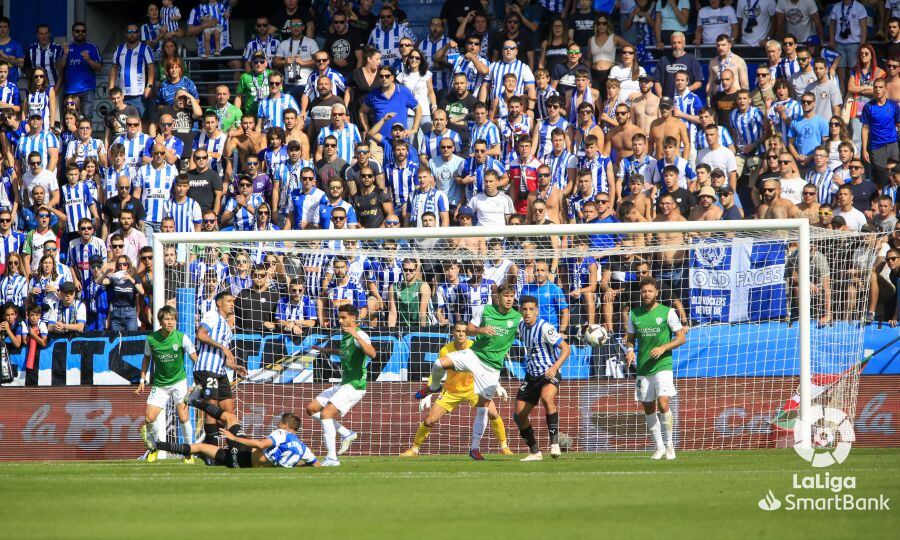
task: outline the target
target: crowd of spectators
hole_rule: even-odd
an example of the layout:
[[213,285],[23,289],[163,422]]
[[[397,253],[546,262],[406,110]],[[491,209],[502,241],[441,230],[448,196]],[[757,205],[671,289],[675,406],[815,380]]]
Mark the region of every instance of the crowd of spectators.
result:
[[[25,48],[9,38],[10,20],[0,17],[0,115],[3,170],[0,185],[0,302],[23,308],[37,305],[48,332],[148,329],[152,282],[150,241],[155,233],[294,229],[462,226],[788,218],[803,217],[819,228],[876,232],[877,265],[860,271],[873,293],[862,301],[868,318],[896,322],[900,250],[900,150],[900,2],[785,0],[587,0],[447,1],[425,36],[415,36],[396,0],[322,3],[286,0],[281,10],[252,17],[255,36],[241,49],[234,46],[230,27],[237,0],[202,1],[183,14],[166,0],[147,6],[147,21],[127,24],[124,42],[106,59],[89,39],[86,23],[76,22],[66,43],[55,42],[47,25],[37,26],[35,42]],[[249,330],[301,333],[306,326],[333,324],[328,308],[357,301],[372,325],[448,323],[466,313],[446,307],[461,298],[487,303],[492,286],[513,280],[545,303],[540,308],[564,332],[595,321],[616,329],[627,283],[652,272],[672,289],[684,288],[684,250],[654,250],[652,255],[609,261],[593,254],[625,240],[603,234],[585,237],[537,237],[515,244],[475,239],[422,247],[482,253],[485,264],[404,259],[361,260],[346,242],[347,256],[293,261],[259,246],[241,251],[202,253],[171,247],[164,255],[169,293],[185,271],[198,274],[207,307],[216,291],[229,287],[238,297],[236,309],[270,313],[259,320],[238,317]],[[192,80],[180,50],[186,41],[192,54],[235,71],[233,83],[211,85],[201,76]],[[92,123],[95,87],[100,76],[107,76],[112,106],[99,133]],[[734,44],[758,47],[768,60],[753,65],[739,55]],[[689,42],[716,47],[707,67],[685,48]],[[654,234],[641,241],[680,246],[682,235]],[[584,253],[581,257],[530,256],[564,246]],[[684,322],[690,307],[674,297]],[[379,249],[398,249],[398,243],[386,240]]]

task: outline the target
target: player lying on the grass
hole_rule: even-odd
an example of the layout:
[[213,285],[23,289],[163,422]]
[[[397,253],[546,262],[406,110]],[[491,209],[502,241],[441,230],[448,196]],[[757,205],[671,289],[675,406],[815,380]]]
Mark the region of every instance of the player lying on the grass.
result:
[[[641,305],[632,308],[626,322],[626,362],[628,367],[637,360],[636,400],[642,402],[647,426],[657,448],[651,459],[661,459],[664,454],[667,459],[675,459],[673,432],[673,416],[669,408],[670,397],[676,395],[673,374],[672,350],[686,343],[686,333],[675,310],[657,302],[659,291],[655,277],[645,277],[640,282],[640,292]],[[637,356],[634,352],[637,344]]]
[[[473,407],[477,406],[478,398],[474,390],[474,383],[472,374],[448,370],[440,396],[426,418],[420,425],[415,435],[412,447],[399,455],[406,457],[418,456],[422,445],[429,435],[431,430],[444,415],[451,412],[461,404],[466,403]],[[474,343],[467,336],[467,323],[459,321],[454,324],[452,335],[454,340],[440,348],[439,357],[447,356],[451,352],[467,349]],[[508,447],[504,423],[494,404],[490,402],[487,408],[491,427],[500,445],[501,453],[505,455],[514,454]],[[420,401],[420,411],[431,406],[431,393]],[[502,387],[498,387],[498,393],[501,397],[508,396]]]
[[[135,395],[141,394],[148,379],[148,371],[152,360],[153,367],[153,377],[145,411],[145,421],[141,428],[141,437],[145,442],[151,437],[149,433],[154,427],[159,414],[167,405],[170,400],[174,402],[184,438],[190,444],[193,440],[193,431],[190,421],[188,407],[183,401],[188,392],[184,356],[188,355],[195,363],[198,358],[194,345],[186,335],[176,329],[177,317],[176,309],[171,306],[164,306],[157,313],[160,329],[148,335],[145,344],[140,381]],[[147,454],[147,461],[154,462],[159,455],[155,450]],[[155,431],[152,437],[159,440],[161,433]],[[185,462],[193,463],[193,457],[186,457]]]
[[519,306],[522,316],[518,329],[520,340],[524,347],[526,355],[525,362],[526,376],[517,393],[514,419],[522,436],[529,448],[529,455],[520,461],[537,461],[543,459],[529,417],[532,410],[540,400],[545,410],[547,426],[551,445],[550,456],[557,459],[561,454],[558,437],[559,418],[556,400],[560,383],[559,370],[570,354],[570,347],[563,337],[550,323],[539,317],[539,301],[533,296],[522,296]]
[[[339,354],[342,374],[341,382],[322,392],[306,406],[307,414],[321,423],[324,443],[326,447],[326,457],[322,466],[336,466],[340,465],[336,455],[345,453],[358,435],[342,425],[336,418],[347,414],[353,406],[357,404],[366,393],[366,367],[367,357],[373,359],[378,355],[368,335],[357,327],[358,309],[352,304],[343,304],[338,309],[338,322],[342,331],[340,349],[317,347],[312,347],[326,355]],[[340,434],[342,438],[340,451],[336,451],[335,434]]]
[[474,381],[474,389],[478,398],[469,455],[476,460],[484,459],[479,449],[481,440],[487,423],[487,408],[498,391],[500,374],[506,357],[515,339],[521,315],[513,307],[515,300],[515,286],[511,284],[504,284],[497,289],[498,301],[496,306],[488,304],[479,312],[474,312],[467,328],[467,334],[476,337],[471,348],[451,352],[438,358],[432,366],[430,383],[415,393],[416,398],[420,399],[439,390],[446,369],[473,373]]
[[226,411],[208,401],[199,399],[203,388],[196,384],[189,395],[185,398],[185,402],[225,424],[227,428],[220,428],[220,433],[226,440],[227,449],[205,443],[196,443],[192,444],[156,441],[150,438],[144,441],[149,451],[162,450],[187,456],[198,455],[210,458],[216,464],[231,468],[321,466],[315,455],[299,438],[296,433],[301,424],[300,418],[291,412],[283,414],[276,429],[263,439],[252,439],[246,438],[241,425],[234,414]]

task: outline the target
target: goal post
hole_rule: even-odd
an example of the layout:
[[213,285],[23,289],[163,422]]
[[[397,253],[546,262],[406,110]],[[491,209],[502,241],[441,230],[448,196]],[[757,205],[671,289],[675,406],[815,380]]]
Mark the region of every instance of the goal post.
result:
[[[610,281],[620,274],[633,286],[634,264],[645,264],[670,290],[663,297],[684,299],[684,316],[690,324],[687,343],[675,370],[678,403],[675,407],[679,446],[687,448],[739,448],[772,447],[794,436],[762,419],[782,411],[782,404],[793,403],[800,418],[810,418],[816,374],[838,374],[841,403],[853,417],[857,376],[848,360],[862,351],[860,296],[865,297],[867,281],[831,293],[842,311],[820,327],[813,304],[813,251],[833,265],[835,277],[851,264],[845,239],[865,248],[866,235],[811,229],[807,219],[626,223],[433,228],[159,233],[153,236],[153,313],[174,297],[173,287],[192,297],[178,297],[180,325],[202,317],[205,272],[224,278],[235,275],[234,254],[244,254],[256,264],[271,255],[278,261],[271,287],[287,295],[287,284],[305,282],[316,288],[337,256],[350,256],[356,262],[413,259],[420,265],[417,275],[437,289],[448,265],[491,267],[492,253],[459,248],[458,243],[480,238],[503,239],[503,259],[520,265],[519,281],[529,281],[528,267],[543,258],[559,261],[559,273],[548,280],[562,285],[563,262],[590,255]],[[571,450],[643,449],[648,443],[638,403],[633,402],[634,382],[623,369],[615,337],[621,335],[627,293],[607,303],[597,290],[593,321],[605,324],[610,313],[614,336],[603,347],[591,348],[579,339],[576,325],[585,322],[583,312],[566,333],[578,352],[578,362],[564,368],[561,395],[561,431],[575,434]],[[414,328],[388,327],[387,298],[382,298],[381,315],[370,320],[376,341],[391,351],[369,375],[369,394],[348,414],[349,424],[371,439],[359,452],[389,455],[408,445],[422,416],[410,394],[448,336],[446,325],[436,332],[437,291],[432,289],[426,307],[429,323]],[[286,338],[282,326],[253,335],[254,343],[241,345],[251,376],[235,387],[240,413],[252,417],[251,431],[262,431],[276,412],[302,412],[305,405],[337,375],[334,366],[324,374],[307,365],[328,361],[309,358],[309,346],[334,341],[334,330],[318,319]],[[461,407],[435,428],[430,453],[458,451],[471,430],[469,407]],[[521,348],[513,349],[502,382],[514,396],[522,370]],[[682,252],[678,278],[659,278],[671,269],[658,264],[670,250]],[[177,269],[167,268],[164,257],[165,246],[179,246]],[[683,239],[676,246],[653,241],[664,234]],[[616,245],[593,245],[595,237],[625,239]],[[587,252],[578,252],[571,240],[591,239]],[[393,240],[403,244],[387,255],[380,243]],[[318,425],[304,425],[309,440],[317,440]],[[765,280],[778,291],[762,291],[752,280]],[[551,237],[570,239],[564,247],[549,247]],[[573,311],[585,303],[584,296],[570,296]],[[510,441],[520,444],[514,425],[506,426]],[[511,405],[503,404],[500,413],[511,424]],[[543,412],[531,415],[534,425],[543,425]],[[814,347],[821,358],[813,362]],[[362,304],[372,308],[371,297]]]

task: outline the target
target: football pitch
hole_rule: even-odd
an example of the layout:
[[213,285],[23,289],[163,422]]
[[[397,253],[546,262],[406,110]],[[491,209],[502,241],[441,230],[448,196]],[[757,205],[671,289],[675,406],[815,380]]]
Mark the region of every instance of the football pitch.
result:
[[[481,463],[462,456],[421,457],[417,459],[348,457],[339,468],[234,470],[168,460],[150,464],[140,461],[0,463],[0,539],[269,538],[282,534],[320,538],[359,538],[498,539],[687,538],[705,540],[720,538],[896,538],[900,500],[900,449],[853,449],[845,463],[816,471],[789,450],[682,452],[675,461],[651,461],[648,454],[565,454],[557,460],[519,464],[518,457],[490,455]],[[787,510],[789,493],[799,497],[824,498],[844,497],[889,498],[890,511]],[[793,488],[795,473],[800,479],[818,474],[822,482],[854,476],[856,488],[846,488],[836,495],[831,489]],[[764,511],[757,504],[770,491],[783,504],[779,510]]]

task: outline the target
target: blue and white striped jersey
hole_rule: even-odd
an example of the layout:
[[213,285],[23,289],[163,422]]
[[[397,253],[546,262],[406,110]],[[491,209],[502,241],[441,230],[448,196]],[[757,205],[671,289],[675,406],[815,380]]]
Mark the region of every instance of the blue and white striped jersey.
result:
[[27,279],[22,274],[11,274],[1,277],[0,280],[0,302],[4,303],[11,302],[18,306],[24,306],[27,296],[28,298]]
[[0,102],[18,106],[21,104],[21,99],[19,89],[17,85],[7,81],[7,82],[0,87]]
[[526,373],[533,377],[542,376],[558,359],[558,348],[563,341],[563,337],[559,333],[552,325],[540,317],[532,326],[527,325],[524,320],[520,321],[518,329],[518,336],[525,350],[525,363]]
[[815,184],[817,188],[817,199],[820,204],[830,204],[833,196],[838,191],[838,186],[832,182],[834,172],[827,169],[823,172],[819,172],[814,169],[806,173],[805,182]]
[[[613,178],[608,177],[609,173],[607,165],[611,163],[611,158],[602,154],[598,154],[592,158],[584,157],[580,162],[578,168],[590,170],[592,175],[594,190],[595,193],[610,193]],[[556,171],[551,168],[554,173],[554,181]]]
[[352,162],[354,158],[354,151],[356,144],[362,141],[360,133],[356,125],[352,123],[346,123],[342,129],[337,130],[330,124],[323,127],[320,131],[317,139],[317,143],[320,147],[324,142],[325,137],[329,136],[333,136],[337,138],[337,153],[339,157],[348,163]]
[[78,232],[78,221],[83,218],[92,218],[90,208],[96,203],[86,182],[81,179],[73,185],[66,183],[60,187],[61,197],[61,203],[67,218],[66,227],[66,231],[70,233]]
[[535,120],[543,120],[549,116],[547,105],[547,99],[552,96],[559,95],[558,91],[549,84],[544,90],[537,89],[536,93],[535,116]]
[[486,280],[482,280],[482,282],[476,285],[468,282],[464,282],[457,285],[457,292],[459,295],[459,304],[457,307],[459,310],[459,320],[470,321],[476,313],[480,314],[484,307],[491,303],[492,296],[491,283]]
[[51,132],[47,131],[43,131],[35,135],[26,134],[20,138],[16,150],[15,158],[22,161],[23,165],[23,169],[28,170],[24,165],[30,152],[38,152],[41,156],[42,166],[46,167],[49,162],[49,149],[54,148],[59,149],[59,139]]
[[459,284],[449,283],[440,283],[437,287],[436,298],[437,308],[448,320],[449,324],[454,324],[458,321],[463,320],[461,315],[462,307],[461,295],[459,293]]
[[131,184],[136,175],[136,169],[127,163],[121,170],[116,170],[114,166],[106,167],[102,167],[100,172],[102,187],[103,187],[106,199],[112,198],[118,195],[117,179],[122,176],[126,176]]
[[577,166],[578,162],[577,157],[566,149],[558,154],[551,151],[541,157],[540,160],[551,169],[551,184],[559,189],[564,189],[569,180],[568,170]]
[[[203,3],[190,11],[187,23],[188,26],[199,26],[202,22],[202,17],[209,16],[216,18],[222,28],[220,40],[219,39],[220,50],[230,46],[230,20],[218,15],[214,14],[207,4]],[[211,36],[207,36],[204,32],[201,32],[197,35],[196,42],[198,56],[210,53],[209,44],[212,40]],[[230,9],[229,0],[223,0],[217,4],[218,9],[214,11],[221,12],[222,5]]]
[[504,116],[499,122],[499,127],[501,134],[501,151],[502,149],[501,162],[508,167],[511,162],[518,159],[516,148],[517,139],[522,135],[530,134],[533,126],[531,124],[530,117],[523,114],[518,121],[513,122],[509,120],[509,116]]
[[564,0],[538,0],[538,4],[545,8],[549,12],[557,15],[561,14],[564,8]]
[[575,191],[568,199],[568,209],[567,216],[569,220],[574,220],[578,223],[584,223],[583,212],[583,207],[586,202],[591,201],[595,201],[597,193],[595,192],[586,197]]
[[253,56],[257,51],[263,52],[270,66],[274,58],[280,41],[276,38],[274,36],[268,35],[266,40],[261,40],[258,35],[252,40],[246,44],[243,53],[243,57],[244,61],[249,62]]
[[[326,196],[324,199],[320,200],[315,218],[312,224],[323,229],[328,229],[335,228],[331,219],[331,215],[334,209],[339,207],[344,209],[347,213],[346,227],[350,229],[350,226],[358,224],[358,218],[354,206],[347,201],[341,199],[335,202],[330,202]],[[342,241],[335,241],[338,245],[342,245]]]
[[800,71],[799,61],[796,59],[790,60],[784,56],[777,65],[774,71],[773,77],[777,79],[782,79],[790,81],[794,74]]
[[597,278],[598,284],[600,279],[600,269],[598,261],[590,254],[580,258],[567,258],[563,260],[563,265],[566,267],[568,276],[568,288],[570,292],[587,287],[590,283],[590,271],[592,266],[597,266]]
[[87,317],[86,308],[82,301],[76,298],[70,305],[66,306],[60,302],[56,315],[56,319],[51,322],[56,323],[71,324],[86,323]]
[[[642,158],[638,158],[633,155],[623,158],[620,163],[617,174],[617,178],[622,179],[623,183],[622,190],[623,194],[630,194],[629,182],[632,174],[641,174],[648,183],[653,181],[656,170],[657,160],[645,154]],[[602,157],[602,154],[597,156]]]
[[[180,156],[183,154],[184,146],[183,140],[173,135],[167,139],[164,139],[163,145],[168,150],[170,149],[174,151],[175,155]],[[148,137],[147,142],[142,152],[141,157],[152,157],[152,150],[156,139]]]
[[[149,44],[150,42],[159,38],[162,26],[161,20],[156,23],[147,22],[141,25],[140,30],[140,41]],[[155,48],[152,48],[154,59],[159,60],[161,49],[163,42],[159,39]]]
[[301,110],[295,99],[290,94],[282,94],[276,98],[268,97],[263,98],[259,101],[257,113],[257,117],[263,121],[263,132],[272,127],[285,127],[283,115],[286,109]]
[[170,198],[175,179],[178,174],[178,168],[165,162],[160,169],[156,169],[150,164],[144,165],[137,171],[134,184],[141,192],[141,201],[146,213],[146,221],[152,223],[160,223],[165,215],[165,202]]
[[116,83],[123,91],[126,97],[142,96],[148,81],[147,74],[153,69],[154,55],[150,47],[146,43],[138,42],[136,46],[131,48],[126,44],[119,45],[113,55],[113,63],[118,66],[117,79]]
[[316,463],[317,459],[313,452],[301,441],[295,433],[282,429],[275,429],[267,438],[274,444],[264,451],[267,460],[275,466],[288,468],[300,465],[301,460],[306,465],[312,465]]
[[[720,125],[718,126],[719,136],[719,142],[722,147],[726,147],[734,144],[734,141],[728,129]],[[698,151],[708,148],[708,144],[706,140],[705,132],[697,130],[695,138],[695,146]]]
[[179,203],[172,199],[166,201],[164,209],[164,217],[172,217],[175,221],[175,232],[195,232],[195,226],[199,226],[202,221],[202,212],[199,204],[192,198],[186,196],[185,200]]
[[[767,116],[771,124],[773,132],[780,133],[784,141],[787,141],[790,135],[790,127],[792,122],[800,119],[803,115],[801,106],[799,102],[789,98],[786,100],[774,102],[769,108],[767,112]],[[782,119],[781,114],[776,110],[778,106],[783,106],[787,120]]]
[[654,178],[649,181],[655,183],[662,183],[663,175],[663,169],[667,166],[672,165],[679,169],[679,187],[687,189],[690,181],[696,180],[697,175],[689,161],[677,155],[672,163],[667,162],[665,157],[656,161],[656,170]]
[[329,265],[333,255],[328,254],[321,251],[317,251],[303,255],[304,280],[306,287],[306,294],[312,298],[318,298],[322,296],[322,283],[325,268]]
[[141,158],[145,151],[146,147],[150,144],[153,139],[148,135],[143,133],[138,133],[133,139],[128,137],[127,134],[116,137],[113,144],[122,144],[125,148],[125,152],[126,164],[136,168],[142,164]]
[[42,68],[48,76],[47,84],[52,87],[55,87],[58,81],[58,74],[56,70],[56,64],[63,55],[63,49],[61,45],[51,41],[44,48],[38,42],[32,43],[29,47],[27,53],[28,64],[34,68]]
[[411,196],[409,206],[409,221],[411,226],[421,227],[421,217],[423,213],[428,212],[435,214],[437,221],[439,227],[441,223],[441,212],[449,212],[449,203],[447,194],[434,187],[426,192],[416,189]]
[[326,312],[330,312],[329,318],[333,320],[337,319],[337,307],[346,304],[352,304],[359,309],[366,308],[366,297],[365,292],[361,285],[353,280],[347,275],[345,283],[341,283],[333,279],[329,282],[324,292],[328,302],[326,302]]
[[282,164],[287,162],[289,158],[286,146],[282,146],[277,149],[267,148],[261,151],[257,156],[264,165],[260,170],[261,172],[263,169],[267,172],[275,170]]
[[[685,90],[683,94],[680,95],[676,93],[673,97],[674,107],[682,113],[695,116],[698,115],[703,106],[701,98],[689,90]],[[688,134],[689,140],[695,140],[699,129],[699,125],[682,118],[682,122],[685,124]]]
[[343,95],[346,88],[346,81],[343,75],[329,67],[321,75],[317,70],[310,74],[305,88],[304,92],[309,98],[310,102],[318,98],[320,95],[317,88],[317,82],[320,77],[328,77],[332,82],[332,94],[339,96]]
[[407,160],[405,166],[399,166],[395,163],[388,164],[385,168],[385,184],[390,189],[395,212],[399,212],[408,202],[418,183],[417,175],[418,171],[418,165]]
[[52,126],[50,115],[50,98],[49,89],[38,92],[29,92],[27,96],[27,108],[25,117],[27,118],[32,115],[37,114],[41,115],[43,120],[43,130],[48,131]]
[[91,277],[89,262],[91,257],[95,256],[99,256],[106,260],[108,252],[105,242],[94,235],[88,243],[84,243],[81,237],[73,239],[69,244],[67,252],[67,261],[70,266],[77,273],[82,283],[88,281]]
[[[199,324],[208,331],[210,339],[226,348],[230,348],[233,338],[232,329],[226,318],[221,315],[217,309],[204,314]],[[194,366],[194,371],[208,371],[221,375],[225,375],[225,355],[219,348],[215,348],[201,342],[198,347],[198,360]]]
[[568,120],[561,116],[553,124],[546,119],[541,121],[540,127],[538,130],[538,139],[535,143],[536,148],[535,153],[536,156],[543,156],[550,153],[553,149],[552,144],[552,132],[556,129],[560,129],[566,132],[570,126]]
[[387,299],[390,286],[400,282],[403,277],[402,268],[402,262],[396,259],[387,259],[375,262],[367,278],[369,282],[374,282],[379,295],[385,300]]
[[[254,230],[256,226],[256,217],[255,213],[251,213],[246,207],[242,207],[238,208],[237,202],[234,198],[230,198],[226,204],[224,211],[229,212],[234,212],[233,221],[234,230],[239,231],[247,231]],[[255,209],[265,202],[263,195],[259,193],[251,193],[246,205]]]
[[484,173],[489,170],[494,170],[501,178],[507,171],[503,164],[499,161],[488,155],[484,163],[478,163],[474,157],[469,157],[462,162],[456,174],[462,177],[473,175],[477,178],[474,183],[465,185],[467,199],[471,200],[474,195],[483,191],[483,187]]
[[535,80],[533,72],[526,64],[516,59],[508,63],[501,60],[490,64],[489,68],[488,81],[491,85],[491,91],[490,98],[495,98],[500,97],[503,91],[503,78],[509,73],[516,75],[517,84],[514,91],[514,95],[525,95],[527,87],[535,85]]
[[399,24],[395,22],[391,28],[384,30],[379,24],[372,30],[368,39],[367,44],[376,47],[382,55],[382,64],[392,66],[396,71],[403,68],[399,50],[399,42],[402,38],[406,37],[410,39],[415,43],[416,37],[406,24]]
[[732,110],[730,114],[730,119],[732,127],[736,132],[736,148],[740,153],[742,147],[752,143],[756,145],[754,153],[759,154],[764,150],[764,145],[760,144],[763,136],[763,115],[757,107],[750,106],[746,112],[742,113],[737,108]]
[[458,133],[451,129],[446,128],[443,133],[437,135],[433,130],[426,133],[420,138],[419,155],[424,157],[430,160],[440,155],[439,144],[442,139],[448,138],[454,142],[455,147],[454,152],[459,152],[462,148],[462,141]]
[[[465,73],[469,84],[469,91],[477,95],[482,85],[485,81],[486,77],[477,71],[472,61],[468,60],[461,54],[453,64],[453,73]],[[480,56],[479,61],[486,65],[490,64],[488,60],[485,56]]]
[[220,131],[218,136],[211,136],[206,131],[202,131],[194,137],[192,144],[192,151],[203,149],[207,150],[209,157],[209,167],[215,171],[221,176],[224,172],[224,163],[227,157],[223,155],[224,150],[228,137],[226,133]]
[[432,80],[435,92],[439,92],[450,88],[450,70],[444,69],[436,69],[434,65],[434,59],[436,52],[443,48],[449,43],[449,39],[445,36],[440,37],[437,41],[432,41],[431,37],[428,36],[419,42],[418,47],[424,55],[430,70],[433,76]]
[[314,301],[309,295],[304,295],[298,304],[294,304],[287,297],[280,300],[276,310],[276,320],[293,322],[311,320],[316,320],[316,306]]
[[313,224],[317,222],[318,218],[320,205],[328,203],[327,196],[319,188],[314,188],[310,193],[306,193],[301,189],[293,189],[288,192],[287,201],[281,213],[285,215],[290,215],[292,220],[291,224],[293,229],[297,230],[301,229],[303,224]]
[[13,205],[16,201],[13,191],[14,184],[13,181],[13,177],[15,170],[13,167],[3,167],[0,176],[0,209],[7,210],[11,210]]
[[99,158],[101,154],[106,154],[105,146],[102,140],[92,138],[88,141],[84,142],[78,139],[69,142],[66,148],[64,156],[66,160],[76,156],[76,163],[79,168],[83,168],[85,159],[89,157]]
[[238,274],[233,274],[226,276],[223,280],[223,287],[228,288],[234,296],[237,296],[242,290],[252,288],[252,277],[249,272],[245,277]]
[[501,137],[499,129],[493,122],[487,121],[483,124],[479,125],[474,122],[469,122],[470,140],[469,152],[471,153],[475,142],[480,139],[486,140],[488,149],[495,145],[499,145],[501,142]]
[[181,18],[181,14],[179,8],[175,6],[166,7],[160,7],[159,14],[161,27],[165,28],[169,32],[175,32],[179,29],[179,25]]
[[5,264],[7,257],[10,253],[20,253],[26,241],[26,234],[12,230],[8,235],[4,235],[0,234],[0,263]]

